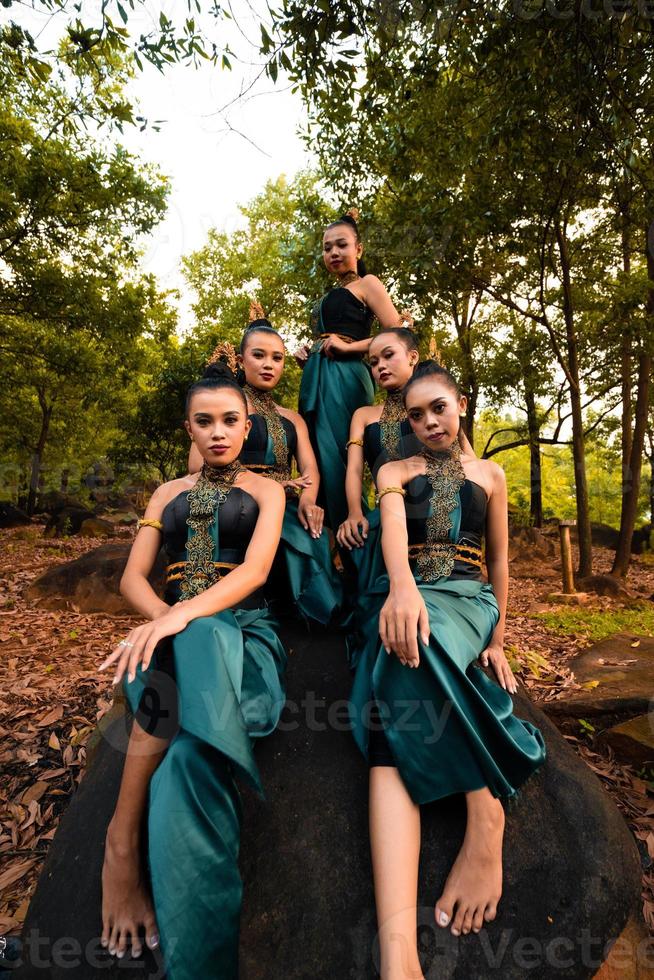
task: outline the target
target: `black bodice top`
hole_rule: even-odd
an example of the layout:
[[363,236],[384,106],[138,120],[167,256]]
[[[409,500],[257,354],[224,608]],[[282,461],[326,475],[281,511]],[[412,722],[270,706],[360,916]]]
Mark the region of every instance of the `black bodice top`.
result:
[[[459,490],[460,510],[460,523],[456,543],[463,546],[470,545],[474,548],[481,549],[485,529],[487,505],[487,498],[485,490],[475,482],[465,479]],[[425,543],[427,539],[427,521],[430,515],[431,487],[425,475],[419,475],[411,480],[406,486],[405,507],[409,547]],[[481,569],[475,565],[456,559],[450,578],[470,578],[481,579]],[[453,527],[457,519],[454,512],[451,516]]]
[[[218,555],[214,556],[216,561],[237,565],[242,563],[256,525],[259,513],[258,504],[251,495],[239,487],[232,487],[225,500],[218,508]],[[188,531],[187,520],[189,514],[188,491],[184,491],[167,504],[162,514],[163,542],[169,567],[185,561],[187,557],[186,547]],[[168,603],[179,600],[179,577],[167,583],[165,599]],[[261,605],[260,589],[240,605]],[[226,574],[230,569],[220,568],[220,574]]]
[[399,437],[391,450],[384,444],[380,422],[376,421],[365,426],[363,436],[363,448],[364,458],[376,483],[378,469],[387,462],[412,456],[422,448],[411,428],[410,421],[406,419],[399,423],[392,424],[394,428],[399,429]]
[[374,314],[351,290],[342,286],[337,286],[330,290],[316,305],[312,314],[311,323],[314,336],[318,336],[322,333],[332,332],[351,337],[357,341],[370,337]]
[[[265,418],[258,414],[250,414],[249,418],[253,424],[239,458],[245,467],[258,469],[272,463],[268,455],[268,431]],[[290,471],[292,463],[297,453],[297,434],[295,426],[291,420],[279,414],[285,434],[288,451],[287,465]]]

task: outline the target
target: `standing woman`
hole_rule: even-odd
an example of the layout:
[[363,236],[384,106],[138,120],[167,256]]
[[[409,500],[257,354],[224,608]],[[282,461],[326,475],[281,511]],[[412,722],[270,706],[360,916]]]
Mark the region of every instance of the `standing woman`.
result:
[[347,456],[346,446],[352,417],[357,409],[373,403],[374,389],[369,370],[363,359],[370,346],[372,321],[376,317],[382,327],[398,325],[401,320],[384,286],[378,278],[367,273],[361,257],[363,248],[356,221],[358,213],[353,209],[325,229],[323,237],[323,257],[326,267],[338,278],[338,285],[330,290],[317,302],[312,313],[313,345],[300,348],[295,357],[304,369],[299,394],[299,410],[307,424],[321,476],[321,502],[325,510],[327,524],[335,533],[347,517],[348,507],[345,491]]
[[[459,443],[460,418],[467,405],[450,373],[432,361],[420,365],[404,390],[405,408],[421,449],[411,458],[385,464],[378,474],[383,554],[387,570],[362,599],[369,615],[354,659],[355,676],[350,705],[354,735],[370,766],[370,832],[380,944],[382,980],[406,976],[423,977],[416,946],[416,912],[420,834],[420,805],[456,793],[465,793],[467,820],[464,842],[435,906],[436,923],[457,935],[480,931],[485,922],[495,919],[502,888],[503,799],[515,798],[518,787],[544,762],[546,753],[541,731],[513,715],[511,696],[518,687],[503,650],[508,580],[508,528],[506,486],[503,472],[497,464],[471,456]],[[482,541],[485,536],[488,583],[482,579]],[[498,684],[479,667],[490,664]]]
[[[283,673],[286,657],[262,593],[279,542],[285,503],[282,487],[245,469],[237,459],[251,426],[244,394],[237,384],[221,376],[192,384],[187,396],[187,429],[204,462],[200,472],[162,485],[153,494],[134,542],[121,583],[122,594],[149,621],[131,631],[101,666],[116,665],[115,684],[125,677],[125,693],[135,715],[116,808],[108,828],[103,871],[102,944],[121,959],[127,952],[139,957],[143,941],[152,949],[161,942],[168,980],[237,980],[239,920],[242,886],[237,865],[240,831],[240,800],[234,777],[239,774],[260,789],[251,741],[274,730],[284,703]],[[168,556],[167,589],[161,600],[147,580],[163,541]],[[142,818],[147,812],[147,870],[141,865]]]
[[[276,583],[275,594],[269,588],[269,597],[282,599],[285,608],[289,601],[305,620],[327,625],[342,604],[342,584],[332,562],[328,538],[323,532],[324,510],[315,502],[321,480],[306,425],[299,414],[275,402],[272,393],[281,380],[285,362],[285,344],[258,304],[253,303],[250,312],[250,323],[242,338],[238,355],[230,343],[219,343],[206,371],[213,371],[212,363],[217,357],[226,356],[232,367],[240,366],[239,379],[246,396],[251,427],[240,458],[245,467],[282,484],[286,493],[286,506],[280,543],[271,580]],[[189,458],[189,472],[202,465],[197,451],[192,448]],[[292,480],[292,466],[294,459],[300,475]]]

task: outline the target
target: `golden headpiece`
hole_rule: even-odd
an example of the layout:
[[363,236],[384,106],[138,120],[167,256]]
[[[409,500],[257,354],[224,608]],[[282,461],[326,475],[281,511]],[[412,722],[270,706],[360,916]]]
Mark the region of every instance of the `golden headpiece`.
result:
[[217,344],[213,352],[205,364],[208,366],[215,363],[221,361],[227,365],[234,374],[237,368],[237,357],[235,347],[228,341],[222,341]]
[[254,297],[250,302],[249,315],[249,322],[251,323],[258,319],[267,319],[263,307]]
[[413,316],[409,310],[402,310],[399,315],[399,322],[398,326],[413,329],[415,320]]
[[437,344],[434,336],[432,336],[430,340],[429,347],[429,357],[442,367],[445,367],[442,356]]
[[353,219],[357,224],[360,217],[360,213],[358,208],[355,206],[347,210],[345,214]]

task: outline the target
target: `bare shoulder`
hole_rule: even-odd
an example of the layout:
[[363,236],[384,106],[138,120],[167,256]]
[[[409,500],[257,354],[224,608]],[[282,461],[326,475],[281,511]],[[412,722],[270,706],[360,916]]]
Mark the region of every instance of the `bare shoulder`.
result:
[[165,483],[156,488],[151,497],[147,506],[146,515],[150,516],[148,512],[156,510],[160,511],[172,500],[181,493],[191,489],[197,481],[199,473],[194,473]]
[[297,411],[277,403],[275,403],[278,413],[292,422],[296,427],[304,423],[304,421],[301,416]]
[[279,483],[272,479],[253,472],[248,470],[241,476],[238,486],[249,494],[256,500],[260,507],[277,503],[281,503],[282,509],[285,505],[286,498],[284,489]]
[[383,406],[380,403],[379,405],[363,406],[357,409],[352,416],[352,422],[365,426],[375,421],[377,421],[381,414]]
[[412,457],[408,459],[393,461],[386,463],[380,467],[377,476],[377,485],[380,490],[393,486],[403,486],[419,473],[424,471],[424,462],[418,457]]
[[486,459],[476,459],[474,466],[475,474],[479,477],[478,481],[484,488],[489,498],[495,495],[501,494],[506,492],[506,479],[504,470],[500,465],[492,460]]

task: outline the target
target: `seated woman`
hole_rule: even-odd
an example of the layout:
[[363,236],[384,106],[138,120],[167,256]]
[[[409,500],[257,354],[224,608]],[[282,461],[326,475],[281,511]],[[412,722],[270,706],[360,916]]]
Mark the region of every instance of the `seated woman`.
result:
[[[271,394],[282,378],[285,361],[285,349],[281,337],[264,316],[260,305],[251,304],[251,321],[242,338],[238,357],[230,343],[220,343],[206,370],[211,373],[213,357],[226,355],[232,367],[240,366],[239,380],[246,395],[251,428],[239,459],[247,468],[278,481],[286,490],[286,507],[281,538],[271,581],[276,583],[275,592],[269,591],[269,596],[280,600],[280,608],[287,608],[290,602],[305,620],[327,625],[342,603],[342,584],[332,562],[328,537],[323,531],[324,510],[316,504],[320,477],[305,423],[298,413],[276,403]],[[198,469],[201,460],[193,447],[189,456],[189,470]],[[292,480],[292,466],[295,459],[300,477]]]
[[[238,869],[240,806],[235,777],[239,774],[260,788],[251,741],[274,730],[284,703],[283,673],[287,659],[262,593],[280,538],[285,501],[281,486],[244,468],[237,460],[251,425],[243,392],[233,380],[215,376],[193,384],[188,392],[186,427],[204,462],[199,473],[166,483],[154,492],[140,525],[121,583],[122,592],[148,622],[130,631],[101,666],[116,665],[115,684],[126,675],[125,694],[135,715],[116,808],[108,829],[103,870],[102,944],[119,957],[141,954],[143,929],[150,949],[161,942],[168,980],[191,980],[198,977],[231,980],[238,977],[238,936],[242,885]],[[168,556],[168,583],[163,600],[157,596],[147,580],[163,540]],[[140,860],[143,816],[147,812],[147,873]]]
[[[539,729],[513,716],[511,696],[518,688],[503,650],[508,578],[508,532],[506,487],[503,471],[495,463],[470,456],[459,444],[460,417],[467,405],[450,373],[432,361],[418,366],[403,392],[408,418],[421,447],[416,456],[383,465],[378,474],[383,554],[388,573],[380,576],[361,601],[368,614],[353,660],[355,674],[350,706],[354,735],[370,766],[370,832],[381,955],[381,980],[409,976],[423,978],[416,947],[416,911],[420,832],[420,805],[456,793],[465,793],[468,815],[464,842],[436,904],[436,922],[456,935],[477,931],[496,916],[502,883],[503,799],[514,797],[518,788],[545,760],[545,746]],[[485,535],[489,583],[482,580],[482,540]],[[491,665],[499,683],[489,678],[479,666]]]

